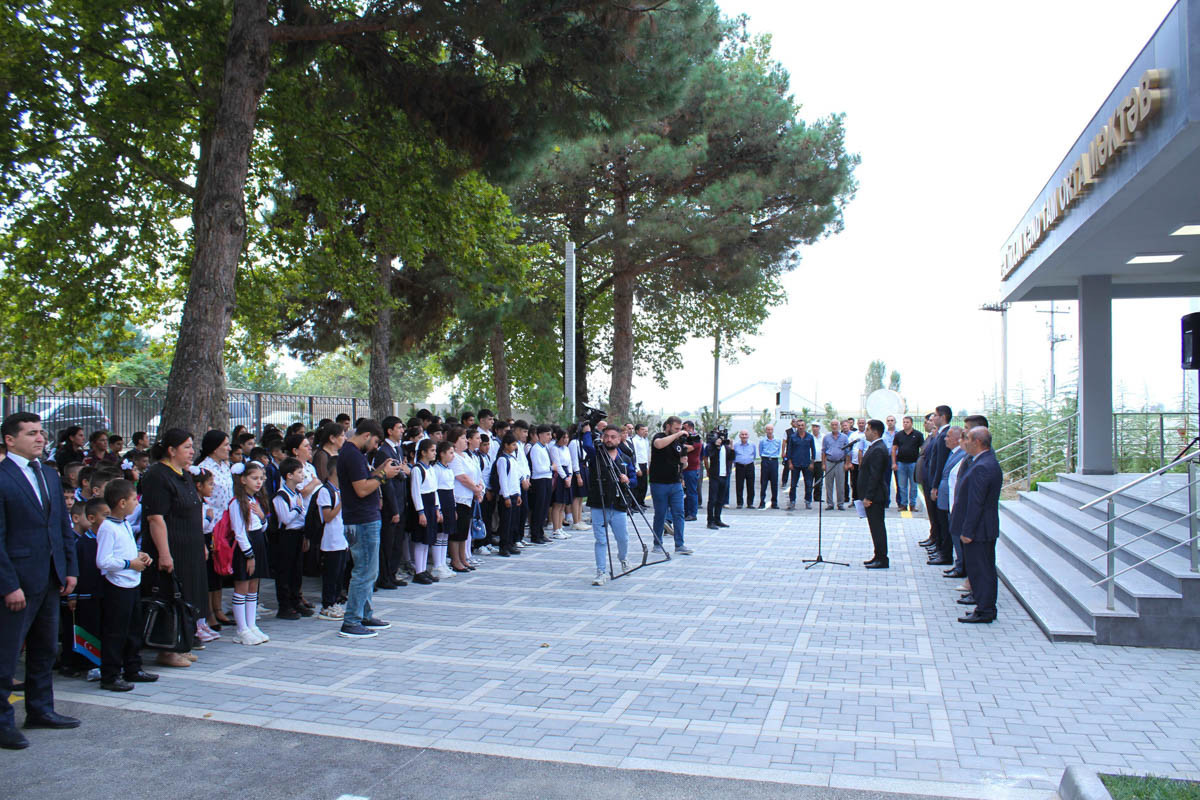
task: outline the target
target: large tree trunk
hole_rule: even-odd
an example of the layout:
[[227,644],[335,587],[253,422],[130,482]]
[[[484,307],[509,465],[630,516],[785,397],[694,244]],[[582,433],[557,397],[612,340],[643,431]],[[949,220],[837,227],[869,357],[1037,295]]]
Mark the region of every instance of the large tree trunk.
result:
[[608,413],[612,419],[623,422],[630,419],[629,414],[633,370],[634,346],[633,316],[635,275],[631,270],[623,270],[616,274],[614,281],[613,310],[613,343],[611,383]]
[[234,0],[220,96],[207,162],[198,185],[198,195],[193,219],[195,248],[192,269],[159,430],[177,426],[199,435],[209,427],[224,429],[228,424],[223,352],[235,304],[234,278],[246,235],[244,190],[259,105],[269,68],[268,0]]
[[504,348],[505,344],[502,326],[498,324],[493,329],[489,340],[489,344],[492,361],[494,386],[497,406],[495,412],[499,418],[506,419],[512,417],[512,410],[509,378]]
[[376,255],[376,264],[380,285],[385,295],[377,311],[376,319],[371,331],[371,341],[369,371],[369,400],[372,417],[381,422],[385,417],[393,415],[393,400],[390,383],[390,358],[392,331],[393,310],[386,296],[391,283],[391,266],[394,256],[390,254],[381,253]]

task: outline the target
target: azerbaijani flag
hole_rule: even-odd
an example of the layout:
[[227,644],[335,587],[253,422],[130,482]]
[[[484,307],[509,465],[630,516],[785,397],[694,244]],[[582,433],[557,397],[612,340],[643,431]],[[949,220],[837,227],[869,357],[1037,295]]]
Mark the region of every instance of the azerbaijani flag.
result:
[[86,658],[97,666],[101,663],[100,655],[101,651],[101,646],[100,641],[77,624],[74,627],[74,651],[81,654]]

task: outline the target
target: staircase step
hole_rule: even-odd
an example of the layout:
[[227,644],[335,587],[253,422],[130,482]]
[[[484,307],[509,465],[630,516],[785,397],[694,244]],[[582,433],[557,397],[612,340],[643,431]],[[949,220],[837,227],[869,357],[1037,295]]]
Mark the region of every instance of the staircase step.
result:
[[996,556],[997,569],[1000,578],[1048,638],[1052,641],[1095,642],[1095,631],[1091,624],[1047,586],[1043,579],[1027,566],[1003,534],[997,543]]
[[[1164,497],[1159,496],[1186,481],[1186,475],[1171,475],[1153,479],[1117,496],[1118,512],[1152,501],[1142,512],[1159,519],[1158,524],[1176,519],[1187,512],[1188,498],[1186,489]],[[1118,486],[1132,481],[1141,476],[1134,474],[1123,474],[1115,476],[1093,476],[1074,473],[1063,473],[1058,476],[1060,483],[1066,483],[1093,494],[1091,499],[1102,496]]]
[[[1134,536],[1141,535],[1157,529],[1180,515],[1166,516],[1151,512],[1148,508],[1128,513],[1118,523],[1118,528]],[[1094,490],[1090,491],[1073,482],[1064,481],[1045,485],[1046,492],[1077,509],[1101,495]],[[1156,549],[1162,549],[1176,543],[1182,542],[1190,536],[1186,521],[1170,525],[1143,541],[1158,545]],[[1102,504],[1080,512],[1092,518],[1089,528],[1106,519],[1106,505]],[[1140,501],[1131,501],[1127,498],[1120,498],[1116,507],[1117,515],[1123,514],[1140,505]]]
[[[1107,535],[1103,527],[1095,532],[1088,529],[1097,522],[1093,518],[1072,505],[1059,501],[1050,491],[1040,491],[1032,493],[1022,493],[1022,500],[1050,521],[1039,529],[1047,544],[1076,558],[1084,573],[1092,575],[1093,580],[1103,577],[1106,561],[1101,555],[1107,548]],[[1180,580],[1191,576],[1186,548],[1180,547],[1134,569],[1117,578],[1118,588],[1138,597],[1179,599],[1181,590]],[[1117,554],[1117,571],[1126,568],[1161,551],[1150,537],[1133,543]],[[1118,532],[1117,545],[1128,542],[1134,536],[1124,532]]]
[[1115,610],[1106,609],[1106,592],[1103,587],[1091,585],[1095,579],[1081,571],[1076,561],[1043,542],[1038,536],[1026,528],[1022,522],[1029,522],[1029,515],[1037,513],[1027,508],[1021,509],[1022,501],[1009,501],[1001,504],[1001,535],[1025,564],[1042,577],[1046,585],[1081,616],[1102,617],[1137,617],[1137,612],[1118,596]]

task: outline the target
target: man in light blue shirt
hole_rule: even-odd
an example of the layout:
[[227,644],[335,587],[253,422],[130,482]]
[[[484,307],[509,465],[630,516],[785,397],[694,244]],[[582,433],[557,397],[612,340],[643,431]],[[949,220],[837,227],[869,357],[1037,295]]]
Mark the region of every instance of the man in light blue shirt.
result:
[[735,472],[736,496],[736,507],[740,510],[743,506],[743,485],[746,489],[745,500],[747,505],[753,506],[754,482],[754,466],[757,450],[756,445],[748,440],[748,431],[743,430],[738,433],[738,441],[733,445]]
[[849,445],[849,438],[846,433],[836,432],[836,422],[831,428],[831,433],[824,435],[822,442],[822,463],[824,476],[826,499],[826,510],[833,510],[835,506],[839,510],[844,509],[844,499],[846,472],[850,460]]
[[764,509],[768,483],[771,491],[771,507],[778,509],[779,460],[782,449],[782,441],[774,438],[774,425],[766,425],[764,431],[764,437],[758,440],[758,453],[760,461],[761,479],[761,484],[759,509]]

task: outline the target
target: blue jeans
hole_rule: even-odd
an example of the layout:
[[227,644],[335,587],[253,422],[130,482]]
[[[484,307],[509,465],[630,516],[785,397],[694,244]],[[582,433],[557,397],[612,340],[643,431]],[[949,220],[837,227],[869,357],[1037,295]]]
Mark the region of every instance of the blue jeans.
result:
[[343,621],[344,626],[361,624],[362,620],[370,617],[372,611],[370,601],[378,575],[381,522],[377,520],[367,523],[345,525],[345,535],[349,544],[353,564]]
[[916,464],[898,462],[896,471],[897,491],[897,505],[915,507],[917,493],[916,484],[914,478]]
[[595,507],[590,510],[595,541],[595,557],[597,570],[607,570],[607,538],[605,528],[605,522],[617,540],[619,561],[626,560],[628,548],[628,540],[626,522],[627,512]]
[[652,528],[655,545],[662,547],[664,526],[668,507],[671,511],[675,545],[677,549],[684,546],[684,493],[682,485],[678,483],[657,483],[651,482],[650,487],[654,508],[654,517]]
[[696,517],[700,503],[700,484],[701,470],[697,469],[695,470],[685,470],[682,472],[685,488],[685,495],[684,504],[686,517]]

